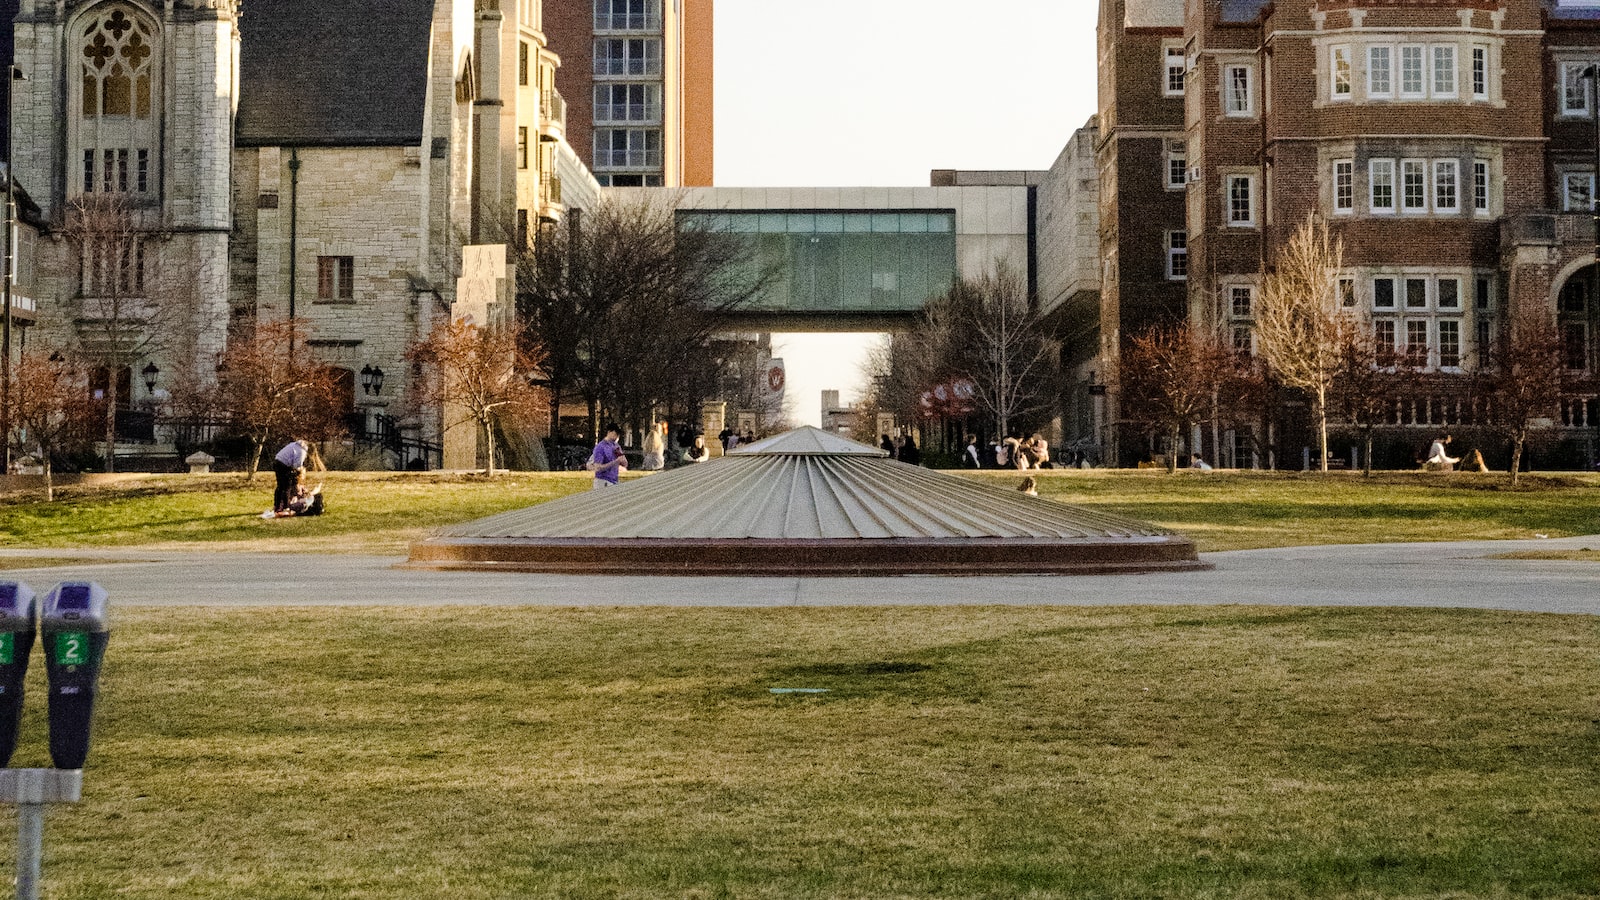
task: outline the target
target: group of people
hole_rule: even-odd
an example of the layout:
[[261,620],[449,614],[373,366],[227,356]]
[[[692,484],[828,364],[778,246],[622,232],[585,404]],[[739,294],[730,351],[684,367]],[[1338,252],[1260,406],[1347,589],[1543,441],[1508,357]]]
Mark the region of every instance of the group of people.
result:
[[[1448,452],[1449,446],[1453,440],[1453,436],[1447,433],[1436,437],[1430,446],[1426,457],[1423,461],[1423,467],[1428,470],[1449,472],[1454,471],[1457,465],[1462,462],[1463,457],[1451,457]],[[1474,448],[1466,456],[1468,470],[1482,472],[1489,471],[1480,451]]]
[[[1025,470],[1054,468],[1051,458],[1049,444],[1040,433],[1034,433],[1028,439],[1013,435],[990,443],[986,452],[975,433],[966,435],[966,444],[961,455],[962,468],[972,469],[995,468]],[[986,463],[985,459],[992,459],[992,463]]]
[[[674,434],[668,422],[660,420],[647,430],[640,443],[642,469],[646,471],[659,471],[666,468],[669,453],[674,453],[676,461],[686,464],[701,463],[711,458],[704,434],[685,424]],[[621,427],[614,423],[606,424],[602,439],[597,442],[584,468],[594,473],[593,489],[618,485],[621,475],[628,467],[626,454],[620,445]],[[742,443],[754,443],[754,432],[747,429],[742,436],[732,429],[724,429],[721,437],[725,453]]]
[[895,439],[886,433],[881,435],[880,448],[886,452],[889,458],[911,465],[921,465],[922,459],[921,452],[911,434],[904,434]]
[[299,516],[320,516],[326,510],[322,484],[307,486],[302,479],[308,468],[322,468],[315,446],[306,440],[296,439],[283,446],[274,457],[273,465],[275,484],[272,509],[262,514],[262,518],[269,519]]
[[728,427],[722,430],[718,436],[725,454],[732,451],[742,444],[751,444],[757,440],[754,431],[748,428],[741,434],[736,428]]

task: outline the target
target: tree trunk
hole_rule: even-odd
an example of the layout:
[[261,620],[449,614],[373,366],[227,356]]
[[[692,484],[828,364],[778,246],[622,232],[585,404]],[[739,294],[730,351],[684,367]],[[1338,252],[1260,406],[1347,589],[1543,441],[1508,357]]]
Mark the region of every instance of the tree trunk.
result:
[[480,419],[479,424],[484,437],[486,452],[484,476],[490,478],[494,476],[495,442],[494,432],[491,419]]
[[1169,444],[1167,456],[1167,468],[1169,474],[1175,474],[1177,467],[1178,442],[1182,429],[1181,425],[1175,425],[1169,429]]
[[104,471],[112,474],[115,470],[115,423],[117,392],[116,387],[116,372],[108,366],[107,386],[105,391],[106,409],[104,425],[105,430],[104,435],[106,453]]
[[251,441],[252,452],[247,462],[245,476],[246,483],[252,482],[259,466],[260,458],[264,449],[265,443],[264,439],[259,441]]
[[1319,470],[1326,474],[1329,470],[1328,459],[1328,437],[1326,403],[1326,390],[1319,388],[1316,395],[1316,407],[1315,412],[1318,422],[1318,429],[1320,460]]
[[51,455],[48,448],[41,448],[46,496],[46,502],[53,502],[53,469],[51,463]]
[[1363,473],[1365,477],[1370,477],[1372,473],[1372,451],[1374,439],[1373,434],[1373,429],[1369,428],[1365,431],[1363,466]]
[[1519,478],[1521,459],[1523,450],[1524,438],[1520,435],[1513,438],[1513,446],[1510,469],[1510,482],[1512,486],[1517,486]]

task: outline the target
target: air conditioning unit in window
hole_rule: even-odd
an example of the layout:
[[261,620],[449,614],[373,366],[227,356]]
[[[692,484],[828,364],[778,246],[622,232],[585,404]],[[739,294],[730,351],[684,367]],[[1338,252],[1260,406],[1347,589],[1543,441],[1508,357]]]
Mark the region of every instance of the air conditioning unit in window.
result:
[[1192,183],[1199,182],[1202,177],[1202,171],[1200,166],[1190,166],[1187,171],[1187,182]]

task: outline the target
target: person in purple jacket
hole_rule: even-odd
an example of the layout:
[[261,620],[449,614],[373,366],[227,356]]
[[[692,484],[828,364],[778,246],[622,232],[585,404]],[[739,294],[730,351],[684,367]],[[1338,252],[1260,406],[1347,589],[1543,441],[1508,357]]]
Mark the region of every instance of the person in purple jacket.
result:
[[594,472],[593,489],[618,485],[620,471],[626,468],[626,461],[618,445],[620,427],[614,424],[607,424],[604,439],[597,443],[591,455],[588,467]]

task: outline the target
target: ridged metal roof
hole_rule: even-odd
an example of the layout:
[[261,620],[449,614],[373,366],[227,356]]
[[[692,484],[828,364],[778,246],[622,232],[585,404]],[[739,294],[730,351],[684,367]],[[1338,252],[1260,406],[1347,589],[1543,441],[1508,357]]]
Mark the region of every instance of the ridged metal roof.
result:
[[[570,496],[442,530],[441,536],[483,538],[729,539],[981,539],[985,538],[1122,539],[1171,534],[1152,525],[1021,494],[1011,479],[998,483],[958,477],[882,458],[883,451],[811,429],[756,443],[721,459],[683,467],[605,489]],[[850,447],[832,454],[815,450],[819,434]]]

